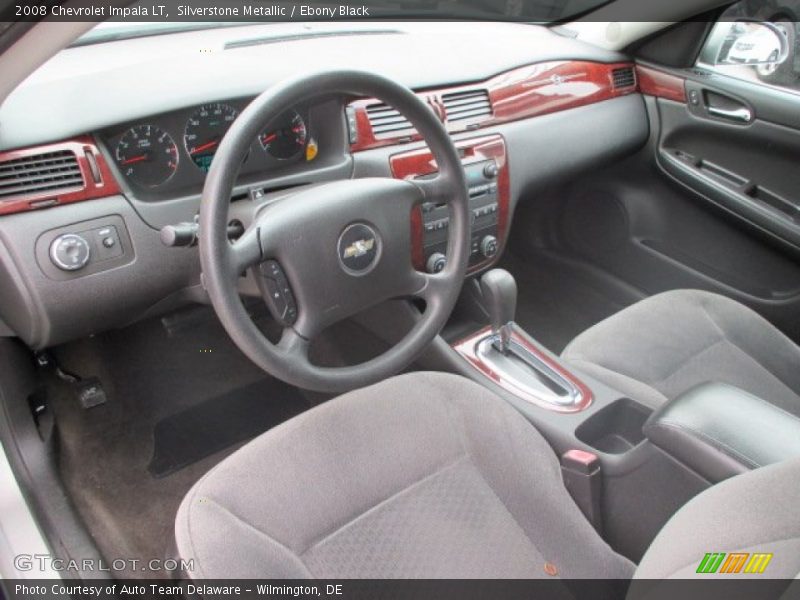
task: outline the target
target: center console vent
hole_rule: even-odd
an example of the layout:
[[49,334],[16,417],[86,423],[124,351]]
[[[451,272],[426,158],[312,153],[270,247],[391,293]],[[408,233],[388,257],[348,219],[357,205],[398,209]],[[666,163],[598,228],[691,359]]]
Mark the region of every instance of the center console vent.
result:
[[492,114],[492,108],[487,89],[474,89],[462,91],[442,94],[442,102],[445,108],[448,122],[453,122],[465,120],[483,120]]
[[623,67],[612,70],[612,83],[614,89],[624,89],[632,87],[636,85],[635,73],[633,67]]
[[398,137],[404,134],[411,134],[415,131],[411,123],[394,108],[382,103],[369,105],[365,108],[375,137],[379,139],[389,137]]
[[84,188],[84,180],[75,153],[70,150],[60,150],[0,162],[0,200],[12,197],[41,195],[47,193]]

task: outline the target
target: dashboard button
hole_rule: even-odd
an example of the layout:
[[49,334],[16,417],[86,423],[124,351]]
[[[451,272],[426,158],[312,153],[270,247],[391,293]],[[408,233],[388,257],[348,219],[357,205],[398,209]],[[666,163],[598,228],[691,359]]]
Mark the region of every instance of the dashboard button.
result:
[[487,258],[492,258],[497,254],[498,248],[498,242],[496,237],[492,235],[487,235],[482,239],[480,247],[482,255]]
[[280,264],[273,259],[260,264],[260,285],[263,297],[275,319],[283,326],[291,326],[297,319],[297,306],[291,288]]
[[89,261],[91,254],[91,248],[88,242],[82,236],[75,234],[65,234],[56,238],[52,243],[50,247],[50,258],[54,265],[60,269],[66,271],[77,271],[84,267]]

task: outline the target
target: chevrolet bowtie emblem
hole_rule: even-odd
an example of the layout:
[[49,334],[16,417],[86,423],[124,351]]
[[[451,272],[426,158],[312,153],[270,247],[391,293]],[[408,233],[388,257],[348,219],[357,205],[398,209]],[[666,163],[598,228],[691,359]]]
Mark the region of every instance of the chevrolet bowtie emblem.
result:
[[344,249],[342,258],[345,259],[359,257],[363,256],[373,249],[375,242],[374,237],[369,239],[361,239],[356,241]]

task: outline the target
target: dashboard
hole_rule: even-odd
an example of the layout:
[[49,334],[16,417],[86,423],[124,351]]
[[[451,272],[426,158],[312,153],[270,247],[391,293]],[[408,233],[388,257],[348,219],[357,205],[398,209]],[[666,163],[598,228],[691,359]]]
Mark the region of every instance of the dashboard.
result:
[[[442,121],[459,149],[469,184],[472,231],[471,274],[495,264],[505,247],[516,204],[547,182],[638,148],[647,138],[647,121],[634,65],[623,56],[560,37],[545,28],[510,24],[407,24],[351,25],[339,35],[285,35],[284,27],[242,27],[240,33],[277,32],[274,36],[246,38],[247,43],[229,43],[230,30],[117,42],[64,51],[33,76],[0,108],[0,311],[0,335],[17,335],[33,348],[44,348],[198,302],[206,302],[196,248],[166,248],[159,233],[162,228],[195,221],[208,168],[226,131],[259,92],[286,75],[314,68],[369,68],[413,88]],[[233,191],[230,217],[247,227],[266,203],[281,199],[297,186],[357,177],[427,178],[437,169],[428,149],[405,118],[375,99],[341,95],[319,98],[309,94],[309,99],[280,115],[253,139]],[[436,272],[445,260],[448,220],[447,205],[417,207],[409,217],[414,267]],[[219,35],[220,51],[187,54],[195,38],[205,46]],[[42,97],[61,97],[58,109],[34,110]],[[258,294],[251,281],[240,280],[242,294]],[[166,65],[159,61],[166,51],[174,58]]]

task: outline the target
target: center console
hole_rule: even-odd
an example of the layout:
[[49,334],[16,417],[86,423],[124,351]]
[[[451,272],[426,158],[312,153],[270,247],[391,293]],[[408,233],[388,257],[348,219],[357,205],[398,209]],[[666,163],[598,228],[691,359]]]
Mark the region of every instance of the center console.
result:
[[[468,272],[473,273],[493,264],[499,256],[505,243],[509,214],[509,176],[505,142],[499,134],[457,141],[456,145],[462,161],[468,186],[471,215],[471,249]],[[415,268],[433,273],[441,271],[447,263],[446,249],[449,225],[449,211],[445,204],[425,203],[412,214],[412,258]],[[437,168],[432,153],[427,148],[393,155],[389,161],[394,178],[405,179],[420,179],[436,177]]]
[[518,409],[547,440],[560,460],[565,485],[586,516],[614,549],[634,561],[638,561],[663,525],[689,499],[713,483],[690,466],[678,460],[648,438],[645,425],[654,413],[652,409],[608,386],[543,347],[514,321],[517,290],[512,274],[500,269],[492,269],[482,274],[480,281],[468,280],[450,330],[454,334],[438,348],[437,363],[431,362],[426,367],[452,371],[470,378],[488,388]]

